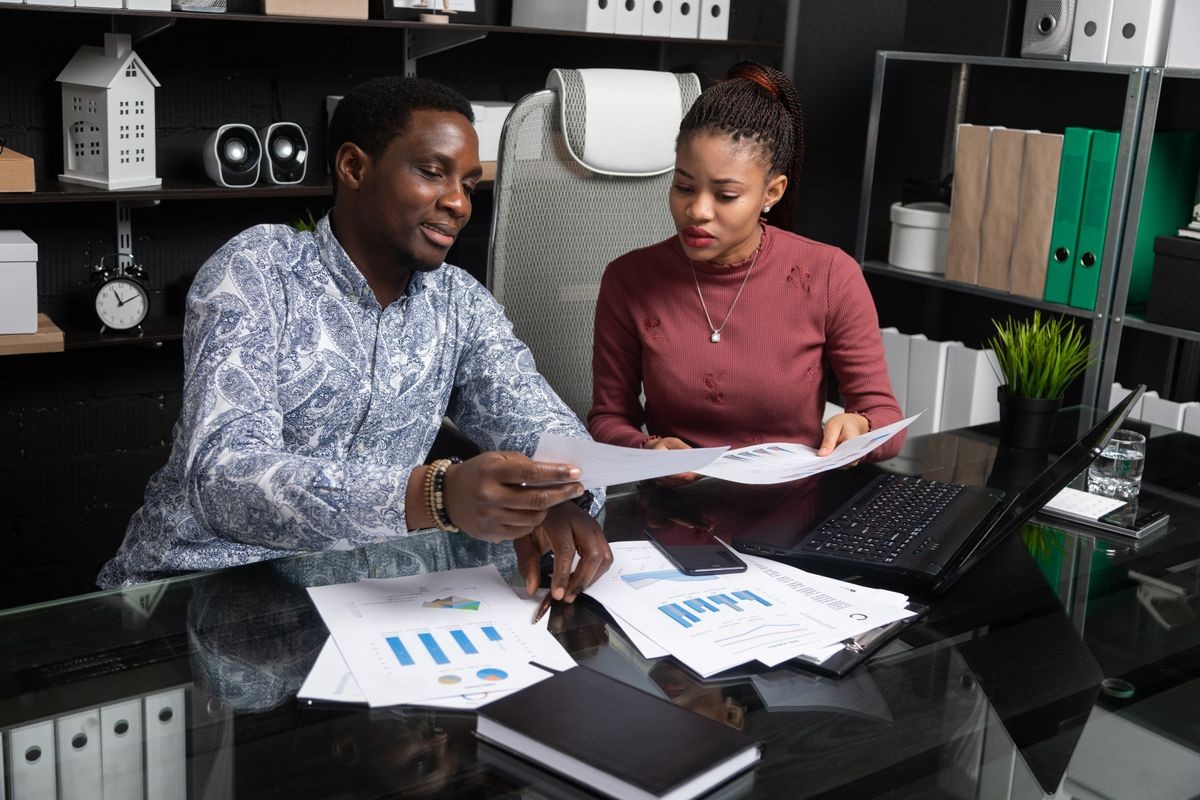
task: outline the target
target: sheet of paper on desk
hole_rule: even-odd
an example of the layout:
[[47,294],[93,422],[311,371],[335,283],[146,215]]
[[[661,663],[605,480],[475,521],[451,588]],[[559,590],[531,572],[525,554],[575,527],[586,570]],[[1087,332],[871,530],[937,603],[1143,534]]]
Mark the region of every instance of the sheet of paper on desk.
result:
[[[367,700],[332,637],[328,637],[314,664],[296,696],[300,699],[359,704],[366,704]],[[478,698],[465,698],[461,695],[427,700],[419,704],[424,706],[451,709],[473,709],[482,705]],[[531,619],[547,589],[540,590],[531,597],[526,596],[523,590],[512,587],[519,601],[524,605]],[[544,630],[548,629],[550,615],[546,615],[536,624]],[[508,692],[491,692],[486,699],[488,703]]]
[[891,602],[890,596],[873,596],[873,590],[831,590],[831,579],[814,576],[784,565],[748,556],[748,571],[728,575],[690,576],[677,571],[650,542],[613,542],[614,562],[604,576],[586,591],[614,615],[627,633],[633,629],[671,654],[704,678],[756,659],[769,667],[847,639],[879,626],[910,616],[911,612]]
[[574,667],[574,661],[544,627],[531,625],[532,605],[517,598],[493,566],[386,579],[367,579],[354,583],[310,588],[308,591],[369,705],[424,704],[449,698],[467,700],[475,707],[495,698],[497,692],[513,691],[546,678],[548,673],[531,665],[531,661],[559,670]]
[[701,474],[735,482],[751,484],[771,484],[801,479],[852,464],[882,445],[918,418],[918,414],[840,443],[828,456],[818,457],[815,449],[802,444],[773,442],[727,451],[711,464],[694,470]]
[[677,450],[649,450],[611,445],[552,434],[543,434],[540,438],[533,460],[573,464],[582,470],[581,483],[588,489],[599,488],[692,471],[709,464],[729,448],[724,447]]

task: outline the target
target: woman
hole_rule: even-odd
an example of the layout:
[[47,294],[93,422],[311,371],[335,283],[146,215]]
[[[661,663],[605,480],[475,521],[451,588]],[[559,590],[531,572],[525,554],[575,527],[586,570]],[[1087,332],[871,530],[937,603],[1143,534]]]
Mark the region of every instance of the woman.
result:
[[[902,418],[891,391],[874,304],[857,263],[844,252],[766,223],[770,218],[789,228],[794,221],[796,186],[804,154],[803,118],[795,85],[782,72],[753,62],[735,64],[727,78],[704,91],[682,121],[669,205],[678,236],[624,255],[606,267],[597,303],[593,360],[593,402],[587,425],[595,440],[619,445],[663,449],[726,445],[737,447],[772,441],[801,442],[828,453],[841,442]],[[831,367],[847,409],[822,425],[827,369]],[[874,460],[895,456],[904,438],[900,434],[870,454]]]

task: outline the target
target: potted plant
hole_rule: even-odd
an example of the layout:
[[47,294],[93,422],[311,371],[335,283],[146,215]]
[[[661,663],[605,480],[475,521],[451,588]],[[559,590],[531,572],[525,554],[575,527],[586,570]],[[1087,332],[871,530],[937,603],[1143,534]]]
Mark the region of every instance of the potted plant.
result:
[[998,389],[1001,442],[1018,447],[1035,448],[1046,445],[1055,413],[1061,408],[1066,390],[1092,363],[1089,343],[1085,340],[1081,326],[1061,317],[1044,316],[1035,310],[1031,319],[1018,320],[1011,317],[1003,324],[993,322],[997,332],[985,345],[994,351],[1002,385]]

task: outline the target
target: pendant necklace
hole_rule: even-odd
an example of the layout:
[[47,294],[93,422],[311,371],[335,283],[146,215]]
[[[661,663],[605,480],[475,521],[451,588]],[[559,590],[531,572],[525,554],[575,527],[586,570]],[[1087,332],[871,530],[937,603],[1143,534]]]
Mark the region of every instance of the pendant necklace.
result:
[[761,251],[765,236],[765,229],[758,246],[754,253],[743,280],[727,313],[720,326],[714,326],[701,291],[694,262],[689,258],[689,263],[691,266],[694,283],[710,332],[710,342],[717,345],[721,340],[721,332],[726,326],[748,280],[749,275],[753,268]]

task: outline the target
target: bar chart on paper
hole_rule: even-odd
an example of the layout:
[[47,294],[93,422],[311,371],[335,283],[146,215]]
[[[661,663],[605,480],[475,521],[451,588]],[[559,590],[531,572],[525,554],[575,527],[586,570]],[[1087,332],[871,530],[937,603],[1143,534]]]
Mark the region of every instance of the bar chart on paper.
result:
[[553,669],[569,668],[574,662],[544,628],[528,625],[532,607],[518,597],[493,566],[309,588],[309,592],[327,624],[337,648],[370,706],[448,700],[477,702],[497,692],[513,691],[536,682],[551,673],[532,665],[542,663]]
[[727,593],[723,593],[687,598],[659,606],[658,610],[683,627],[690,628],[702,621],[701,615],[718,613],[725,611],[744,613],[745,609],[741,606],[741,602],[756,603],[765,608],[773,607],[773,603],[748,590],[740,590]]
[[385,634],[384,640],[399,667],[412,667],[423,661],[438,666],[462,667],[464,674],[444,672],[436,679],[443,685],[459,684],[473,673],[476,678],[493,682],[504,680],[509,675],[505,670],[494,666],[479,666],[476,662],[480,655],[491,655],[494,661],[505,661],[514,656],[506,647],[505,637],[493,624],[469,628],[450,628],[444,630]]

